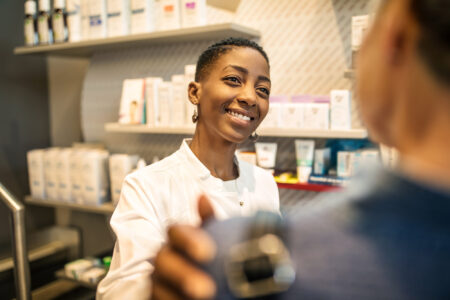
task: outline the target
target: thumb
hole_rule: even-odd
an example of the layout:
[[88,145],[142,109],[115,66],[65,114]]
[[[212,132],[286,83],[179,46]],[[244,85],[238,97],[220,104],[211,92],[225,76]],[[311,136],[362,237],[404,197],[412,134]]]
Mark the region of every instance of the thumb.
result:
[[212,206],[207,196],[203,194],[199,197],[198,204],[198,210],[200,218],[201,218],[202,224],[204,224],[209,220],[214,219],[214,211]]

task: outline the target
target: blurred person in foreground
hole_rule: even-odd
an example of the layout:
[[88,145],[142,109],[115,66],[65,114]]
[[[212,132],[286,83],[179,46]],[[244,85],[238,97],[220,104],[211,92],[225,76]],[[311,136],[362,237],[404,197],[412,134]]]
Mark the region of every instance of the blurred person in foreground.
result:
[[[356,179],[350,187],[336,198],[322,200],[312,207],[302,209],[295,217],[286,233],[292,259],[295,263],[296,278],[289,290],[276,299],[450,299],[450,50],[450,0],[391,0],[383,1],[373,25],[362,46],[357,64],[357,92],[362,117],[374,141],[398,148],[401,160],[397,170],[377,170]],[[209,224],[207,232],[199,228],[184,226],[175,226],[169,229],[169,243],[159,253],[156,260],[154,299],[232,299],[225,282],[224,260],[232,244],[241,241],[253,220],[240,218]],[[212,214],[206,197],[199,200],[200,213],[204,218]],[[210,265],[206,272],[197,267],[196,263]]]

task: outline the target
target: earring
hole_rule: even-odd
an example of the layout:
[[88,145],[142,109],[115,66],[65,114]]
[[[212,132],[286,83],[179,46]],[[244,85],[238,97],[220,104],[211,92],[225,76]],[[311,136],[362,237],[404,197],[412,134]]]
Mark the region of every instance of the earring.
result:
[[199,117],[198,114],[197,110],[195,107],[194,112],[192,116],[192,122],[195,123],[197,122]]
[[259,135],[255,132],[253,134],[249,136],[250,141],[255,142],[259,139]]

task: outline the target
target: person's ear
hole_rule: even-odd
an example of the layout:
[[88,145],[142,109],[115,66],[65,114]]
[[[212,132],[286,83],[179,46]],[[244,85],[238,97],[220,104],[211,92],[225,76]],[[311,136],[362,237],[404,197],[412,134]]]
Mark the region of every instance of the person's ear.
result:
[[193,81],[194,82],[190,82],[188,86],[188,94],[189,100],[192,104],[197,105],[198,105],[200,101],[201,91],[201,84]]

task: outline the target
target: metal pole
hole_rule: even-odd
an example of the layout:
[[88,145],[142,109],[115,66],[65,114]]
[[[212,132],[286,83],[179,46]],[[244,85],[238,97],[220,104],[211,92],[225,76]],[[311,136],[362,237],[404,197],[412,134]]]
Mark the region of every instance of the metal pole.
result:
[[12,213],[12,235],[13,247],[14,269],[16,292],[16,298],[20,300],[27,300],[31,299],[30,278],[30,274],[25,229],[25,206],[19,201],[0,183],[0,197],[2,200],[8,207]]

